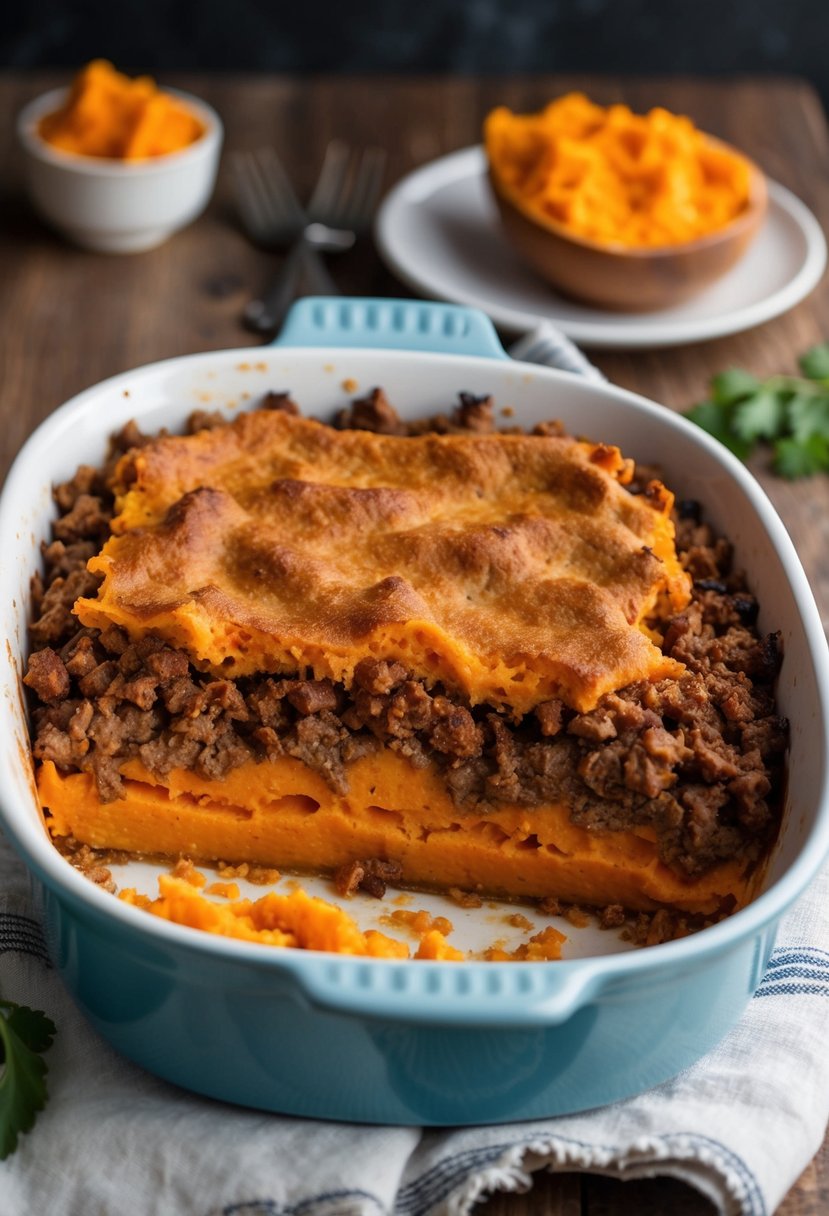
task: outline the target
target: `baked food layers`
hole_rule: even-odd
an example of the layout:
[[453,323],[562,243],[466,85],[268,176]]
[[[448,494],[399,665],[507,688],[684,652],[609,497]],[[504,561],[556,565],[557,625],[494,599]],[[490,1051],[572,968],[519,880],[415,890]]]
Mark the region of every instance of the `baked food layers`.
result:
[[122,436],[123,454],[101,473],[88,469],[55,493],[63,513],[46,554],[47,585],[37,590],[28,683],[43,704],[34,713],[39,788],[52,833],[96,846],[332,872],[363,858],[381,859],[404,884],[647,909],[668,906],[712,917],[751,898],[777,826],[785,726],[774,712],[777,640],[756,635],[756,604],[730,566],[730,548],[700,522],[696,505],[685,504],[676,542],[672,496],[657,479],[641,477],[615,447],[576,440],[547,425],[530,434],[495,432],[490,401],[463,396],[456,416],[404,427],[378,390],[330,427],[301,417],[284,396],[224,426],[201,416],[188,436]]
[[431,434],[409,438],[335,429],[280,410],[245,413],[232,424],[185,437],[163,438],[126,457],[116,472],[114,534],[88,568],[104,577],[96,597],[79,599],[75,611],[84,626],[122,625],[133,638],[150,633],[186,650],[196,664],[227,676],[305,671],[352,686],[356,663],[367,656],[399,661],[417,678],[443,683],[474,705],[485,702],[520,715],[554,695],[578,710],[591,709],[600,695],[639,678],[678,674],[679,668],[640,627],[645,616],[685,604],[689,584],[675,556],[667,492],[633,498],[618,481],[630,472],[617,449],[558,436]]

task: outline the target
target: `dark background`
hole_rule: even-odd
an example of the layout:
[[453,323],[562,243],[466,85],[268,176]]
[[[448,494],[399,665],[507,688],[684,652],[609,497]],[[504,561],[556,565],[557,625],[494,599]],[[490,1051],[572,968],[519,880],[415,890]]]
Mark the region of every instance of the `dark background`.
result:
[[551,0],[290,0],[69,0],[32,0],[7,7],[0,36],[0,66],[17,68],[54,67],[75,68],[91,57],[104,56],[125,70],[158,73],[191,70],[290,72],[501,73],[524,72],[692,73],[703,74],[768,72],[806,76],[829,101],[829,0]]

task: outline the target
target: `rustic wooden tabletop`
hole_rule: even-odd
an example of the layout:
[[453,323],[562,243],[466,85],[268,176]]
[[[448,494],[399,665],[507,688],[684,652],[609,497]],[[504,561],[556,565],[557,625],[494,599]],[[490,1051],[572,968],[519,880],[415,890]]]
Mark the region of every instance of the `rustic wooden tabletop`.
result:
[[[84,387],[130,367],[171,356],[259,342],[240,325],[241,309],[274,272],[279,259],[252,248],[236,225],[226,165],[209,211],[159,250],[132,256],[95,255],[70,248],[35,220],[22,193],[20,159],[9,120],[0,136],[0,377],[3,425],[0,431],[0,478],[31,429],[60,403]],[[218,109],[226,124],[226,150],[275,146],[300,191],[311,187],[327,140],[338,135],[356,145],[381,144],[388,148],[388,185],[429,159],[478,141],[482,117],[496,103],[529,110],[572,86],[583,89],[600,102],[622,99],[638,109],[658,104],[690,114],[699,125],[744,148],[769,174],[801,196],[829,231],[829,138],[822,108],[810,87],[795,80],[764,78],[725,80],[532,77],[469,79],[199,77],[171,81],[202,96]],[[792,369],[798,352],[829,337],[829,285],[825,280],[809,299],[787,315],[742,335],[677,349],[626,353],[593,352],[592,357],[613,382],[678,409],[702,398],[710,375],[737,363],[760,375]],[[494,1196],[476,1210],[483,1216],[707,1216],[715,1209],[692,1189],[665,1179],[624,1183],[584,1174],[538,1175],[530,1195]],[[755,469],[793,538],[811,580],[825,622],[829,624],[829,476],[789,484],[771,475],[759,460]],[[337,260],[333,269],[343,293],[409,296],[366,244]],[[781,1205],[778,1216],[818,1216],[829,1211],[829,1141]],[[45,74],[0,76],[0,112],[13,116],[25,101],[66,78]]]

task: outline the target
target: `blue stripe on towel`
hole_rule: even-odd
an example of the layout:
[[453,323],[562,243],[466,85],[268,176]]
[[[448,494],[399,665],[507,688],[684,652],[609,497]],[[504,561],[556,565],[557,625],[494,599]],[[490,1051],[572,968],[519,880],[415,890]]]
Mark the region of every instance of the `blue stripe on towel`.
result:
[[[342,1190],[322,1193],[294,1204],[285,1205],[280,1201],[272,1199],[247,1200],[227,1205],[221,1209],[221,1216],[343,1216],[343,1212],[357,1212],[356,1202],[367,1200],[377,1210],[377,1216],[386,1216],[386,1207],[374,1194],[361,1190]],[[355,1207],[344,1208],[343,1204],[355,1201]]]
[[11,952],[27,954],[36,958],[48,965],[49,961],[44,938],[40,925],[34,920],[28,917],[8,912],[0,912],[0,954]]
[[802,946],[794,948],[784,948],[776,950],[771,957],[765,976],[755,995],[760,997],[804,995],[817,996],[829,996],[829,953],[816,948]]

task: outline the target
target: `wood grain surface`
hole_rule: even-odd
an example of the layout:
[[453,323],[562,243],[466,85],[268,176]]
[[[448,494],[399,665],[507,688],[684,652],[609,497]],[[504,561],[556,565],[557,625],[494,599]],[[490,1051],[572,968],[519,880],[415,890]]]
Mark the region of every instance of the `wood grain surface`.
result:
[[[214,200],[204,217],[156,251],[127,257],[90,254],[65,245],[33,216],[23,194],[20,156],[8,121],[0,138],[0,377],[3,425],[0,434],[0,477],[32,428],[66,398],[103,378],[142,363],[193,352],[259,343],[239,322],[243,304],[266,284],[279,258],[252,248],[236,225],[226,157]],[[537,77],[468,79],[191,77],[169,80],[202,96],[218,109],[226,124],[226,150],[275,146],[301,193],[312,186],[326,142],[337,135],[357,145],[380,143],[388,149],[387,184],[429,159],[478,141],[482,117],[496,103],[532,109],[567,88],[582,87],[600,102],[621,99],[638,108],[659,104],[690,114],[700,126],[742,147],[773,177],[800,195],[829,230],[829,140],[821,106],[808,85],[789,79],[694,80]],[[792,369],[798,352],[829,337],[829,291],[825,280],[809,299],[787,315],[745,334],[671,350],[590,355],[612,381],[678,409],[702,398],[710,375],[737,363],[760,376]],[[666,1179],[624,1182],[578,1174],[538,1175],[529,1195],[495,1195],[475,1210],[486,1216],[708,1216],[715,1209],[692,1189]],[[786,524],[810,577],[825,623],[829,623],[829,476],[789,484],[769,474],[761,457],[754,468]],[[384,268],[367,242],[330,264],[344,293],[409,296]],[[826,1144],[779,1209],[779,1216],[821,1216],[829,1210],[829,1148]],[[10,117],[30,98],[67,78],[43,73],[0,76],[0,108]]]

